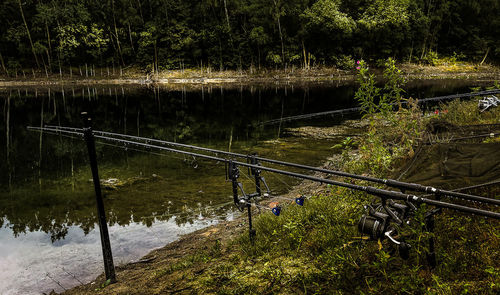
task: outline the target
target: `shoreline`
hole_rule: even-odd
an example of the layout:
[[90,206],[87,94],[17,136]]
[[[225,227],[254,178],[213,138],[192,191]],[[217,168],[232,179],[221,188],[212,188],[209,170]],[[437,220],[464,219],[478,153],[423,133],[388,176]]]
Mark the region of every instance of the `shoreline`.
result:
[[[234,240],[241,236],[247,236],[248,224],[246,210],[240,214],[237,210],[233,220],[223,221],[181,236],[175,241],[153,250],[135,261],[131,261],[121,265],[115,266],[117,282],[106,286],[105,273],[98,274],[93,280],[82,285],[76,286],[58,294],[71,295],[89,294],[98,291],[102,294],[190,294],[189,279],[178,274],[191,265],[184,265],[190,261],[194,264],[200,260],[209,260],[219,255],[229,254],[234,244]],[[306,193],[311,196],[328,190],[327,186],[318,184],[309,180],[305,180],[291,187],[289,191],[282,195],[278,195],[260,200],[259,205],[268,207],[273,203],[277,202],[281,205],[293,205],[296,197]],[[303,136],[310,137],[322,130],[323,134],[318,139],[336,136],[347,128],[352,128],[361,133],[368,125],[367,120],[347,120],[350,127],[342,126],[327,127],[297,128],[290,129],[292,136]],[[341,161],[341,154],[335,153],[326,158],[317,168],[334,169],[335,163]],[[169,289],[165,289],[166,285],[159,282],[158,286],[151,285],[151,277],[159,278],[164,281],[168,276]],[[252,205],[252,214],[254,219],[265,211]],[[205,271],[196,267],[193,275]],[[312,176],[321,177],[322,173],[316,172]],[[213,254],[214,249],[220,249],[221,253]]]
[[[55,85],[59,86],[72,85],[133,85],[156,86],[183,85],[210,85],[259,84],[288,83],[292,84],[334,82],[356,82],[356,72],[340,70],[332,68],[300,70],[286,72],[275,70],[249,74],[245,72],[229,71],[205,73],[201,70],[169,71],[160,73],[152,80],[148,74],[135,71],[118,76],[83,77],[75,75],[59,75],[53,74],[47,77],[39,78],[20,78],[0,77],[0,87],[6,88],[11,87],[48,86]],[[486,82],[500,80],[500,67],[487,65],[483,66],[462,65],[458,66],[422,66],[410,64],[403,64],[401,68],[404,77],[408,80],[430,80],[450,79],[467,80],[471,79]],[[379,69],[374,69],[377,76],[381,73]]]
[[[225,221],[180,237],[177,241],[167,244],[161,248],[153,250],[138,260],[116,267],[118,283],[102,287],[105,282],[103,273],[91,282],[68,290],[60,294],[85,294],[98,292],[102,294],[124,294],[130,292],[131,288],[136,290],[131,294],[190,293],[189,280],[183,272],[181,278],[176,271],[180,265],[192,259],[194,264],[200,260],[207,259],[214,248],[220,247],[223,254],[229,252],[226,246],[231,248],[231,240],[247,230],[246,217],[243,213],[231,221]],[[296,194],[299,190],[318,189],[305,181],[295,186],[285,196]],[[169,285],[152,282],[152,278],[160,278],[167,275]],[[194,275],[204,272],[206,267],[197,266],[189,271]],[[326,158],[323,166],[333,160]],[[272,198],[265,201],[272,202]],[[182,84],[187,82],[178,82]]]
[[[193,260],[193,263],[199,260],[210,259],[210,255],[214,248],[221,248],[222,254],[229,252],[231,241],[248,230],[247,215],[243,212],[230,221],[222,221],[218,223],[182,236],[175,241],[167,244],[160,248],[154,249],[136,261],[132,261],[115,267],[117,282],[113,284],[107,285],[104,273],[99,274],[93,281],[72,288],[60,293],[51,292],[50,294],[79,295],[93,293],[97,291],[101,294],[190,294],[190,287],[185,285],[190,279],[177,275],[176,271],[185,267],[186,260]],[[282,198],[293,198],[302,191],[307,191],[311,194],[326,190],[326,186],[319,186],[311,181],[305,180],[294,186],[286,194],[261,201],[261,206],[266,206],[273,202],[279,201],[280,205],[286,203]],[[167,290],[164,285],[155,286],[150,284],[151,276],[147,276],[145,271],[156,278],[168,276],[169,286]],[[320,167],[326,168],[332,162],[334,157],[328,157]],[[260,210],[253,206],[252,211],[254,218],[258,216]],[[193,275],[202,273],[205,269],[195,269]],[[136,290],[130,293],[131,288]]]
[[[73,295],[88,294],[98,292],[104,294],[199,294],[197,276],[204,276],[208,273],[221,271],[229,277],[237,276],[222,266],[236,262],[235,268],[240,269],[243,275],[255,265],[264,263],[256,258],[241,257],[242,253],[235,250],[247,236],[248,225],[245,214],[241,214],[230,221],[224,221],[212,226],[181,236],[178,240],[163,247],[152,251],[138,260],[121,265],[116,268],[118,282],[107,286],[104,274],[100,274],[93,281],[68,290],[60,294]],[[309,181],[304,181],[293,187],[287,194],[264,200],[261,204],[266,205],[282,197],[292,199],[306,190],[310,196],[329,189],[327,187],[318,185]],[[320,167],[333,168],[342,155],[335,155],[325,159]],[[304,129],[290,131],[300,134],[317,134],[317,130]],[[215,283],[224,285],[226,282],[216,281]],[[279,204],[292,203],[294,201],[286,201]],[[363,123],[356,126],[363,129]],[[256,214],[257,209],[252,209]]]

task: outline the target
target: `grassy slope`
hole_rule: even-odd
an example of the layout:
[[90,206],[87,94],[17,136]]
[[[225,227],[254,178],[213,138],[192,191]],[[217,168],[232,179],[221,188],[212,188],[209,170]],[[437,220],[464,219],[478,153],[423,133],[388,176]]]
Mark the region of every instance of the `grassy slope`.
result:
[[[356,226],[362,211],[362,206],[372,199],[364,194],[330,186],[327,189],[316,193],[302,207],[292,204],[285,206],[279,218],[266,211],[255,219],[257,235],[254,245],[249,242],[244,219],[190,235],[184,239],[148,255],[151,261],[125,266],[118,272],[119,283],[101,288],[98,283],[73,289],[67,294],[162,294],[166,293],[199,294],[363,294],[371,293],[386,294],[498,294],[500,290],[500,222],[447,211],[437,216],[435,236],[437,245],[438,267],[430,271],[425,258],[427,240],[431,234],[422,230],[423,210],[419,210],[411,226],[401,229],[412,249],[409,260],[401,260],[387,242],[366,241],[359,237]],[[479,115],[475,101],[451,103],[440,108],[449,111],[442,115],[423,116],[418,110],[401,111],[388,121],[377,116],[370,118],[372,126],[366,135],[357,142],[357,148],[343,154],[341,169],[383,177],[391,176],[405,160],[411,158],[414,144],[423,137],[425,125],[429,119],[438,117],[456,124],[500,123],[500,108]],[[494,191],[476,193],[499,198],[500,192],[497,187]],[[352,144],[346,141],[345,151],[349,151]]]
[[[271,214],[263,214],[256,221],[258,236],[253,246],[245,235],[240,236],[234,262],[219,263],[196,279],[196,291],[202,293],[206,292],[235,294],[250,293],[280,293],[284,294],[299,293],[382,293],[386,294],[403,293],[437,293],[454,294],[471,292],[495,294],[500,291],[500,223],[495,220],[487,220],[450,212],[437,216],[435,237],[437,238],[439,266],[431,272],[426,262],[427,240],[430,234],[422,230],[424,209],[417,214],[412,227],[402,229],[413,248],[409,261],[405,261],[394,255],[390,255],[390,245],[387,241],[366,243],[360,239],[356,227],[362,208],[371,198],[348,190],[332,187],[313,197],[303,208],[290,205],[278,219]],[[399,112],[391,123],[379,117],[372,118],[373,126],[366,136],[360,140],[357,157],[346,160],[343,168],[360,173],[369,173],[380,177],[389,176],[397,165],[412,154],[412,145],[422,136],[426,120],[437,116],[424,117],[417,110]],[[441,108],[449,110],[442,118],[456,124],[500,123],[500,109],[480,115],[477,110],[476,101],[464,103],[455,102]],[[500,195],[497,189],[494,195]],[[493,196],[491,191],[486,195]]]

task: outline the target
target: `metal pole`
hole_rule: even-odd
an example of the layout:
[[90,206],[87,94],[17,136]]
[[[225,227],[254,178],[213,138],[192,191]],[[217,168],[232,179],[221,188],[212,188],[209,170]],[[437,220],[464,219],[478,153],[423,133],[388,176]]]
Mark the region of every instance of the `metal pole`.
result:
[[84,127],[83,131],[85,140],[86,141],[89,155],[89,160],[91,168],[95,190],[96,202],[97,206],[98,220],[104,264],[106,279],[112,283],[116,283],[116,278],[110,242],[104,206],[101,190],[96,155],[94,136],[91,126],[91,119],[87,112],[83,112],[81,113],[84,123]]
[[[256,192],[259,197],[263,194],[261,193],[260,180],[260,170],[256,168],[251,168],[251,173],[253,174],[256,187]],[[256,159],[257,154],[252,154],[250,157],[250,164],[258,166],[260,165]]]
[[435,222],[434,216],[435,215],[431,214],[425,218],[425,225],[426,231],[430,233],[432,235],[428,238],[429,246],[428,253],[426,254],[429,265],[433,270],[437,265],[435,249],[435,240],[433,234],[434,236]]
[[253,230],[252,219],[251,205],[249,204],[247,204],[248,221],[249,223],[249,237],[251,242],[254,243],[254,238],[256,234],[256,230],[254,228]]

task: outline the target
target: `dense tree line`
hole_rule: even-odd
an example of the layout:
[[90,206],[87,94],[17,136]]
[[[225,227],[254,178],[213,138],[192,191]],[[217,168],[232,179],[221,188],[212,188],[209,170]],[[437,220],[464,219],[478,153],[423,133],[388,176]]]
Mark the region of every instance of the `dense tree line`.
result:
[[25,68],[53,71],[66,67],[90,63],[100,66],[120,66],[139,65],[149,71],[193,67],[208,67],[222,69],[273,67],[307,67],[323,64],[341,66],[351,65],[354,59],[375,59],[390,57],[406,61],[427,61],[438,54],[457,57],[480,62],[485,58],[490,61],[500,61],[500,1],[496,0],[317,0],[201,0],[195,1],[165,0],[3,0],[0,6],[0,63],[3,71]]

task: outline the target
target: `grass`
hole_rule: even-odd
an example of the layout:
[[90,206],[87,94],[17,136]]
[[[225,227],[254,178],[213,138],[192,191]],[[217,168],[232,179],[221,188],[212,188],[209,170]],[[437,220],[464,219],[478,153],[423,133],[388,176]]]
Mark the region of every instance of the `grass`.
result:
[[[191,293],[216,294],[421,294],[498,294],[500,287],[500,238],[498,221],[485,219],[449,211],[437,216],[435,234],[423,230],[425,206],[419,209],[411,225],[401,228],[401,234],[412,247],[408,261],[401,259],[392,245],[386,241],[367,241],[359,236],[356,226],[364,206],[371,198],[361,193],[335,187],[328,187],[327,191],[315,195],[308,199],[303,207],[293,204],[285,206],[279,218],[268,212],[258,216],[254,222],[258,234],[253,244],[245,232],[224,246],[223,254],[197,263],[204,266],[204,272],[189,282]],[[412,157],[413,147],[422,137],[427,122],[437,117],[448,120],[453,124],[482,123],[498,123],[500,108],[480,114],[475,101],[464,102],[454,102],[441,106],[449,111],[444,115],[424,114],[415,107],[409,110],[401,110],[388,119],[375,115],[369,119],[374,121],[367,134],[354,145],[358,147],[355,158],[345,155],[344,169],[383,177],[392,174],[403,160]],[[428,248],[427,241],[432,235],[436,238],[438,266],[432,270],[425,259]],[[192,261],[189,256],[184,263]]]
[[[366,194],[328,185],[324,190],[311,194],[302,207],[291,202],[284,205],[279,218],[267,210],[253,219],[257,234],[253,242],[249,239],[245,219],[221,225],[213,229],[214,235],[203,233],[188,236],[184,239],[148,256],[157,258],[151,264],[126,266],[119,274],[119,283],[104,288],[97,294],[161,294],[170,293],[193,294],[489,294],[500,294],[500,223],[495,220],[448,211],[436,216],[436,229],[432,234],[424,229],[424,213],[431,208],[422,205],[411,220],[411,224],[399,227],[399,236],[412,246],[408,260],[400,259],[397,249],[387,241],[369,241],[357,232],[357,223],[364,210],[363,206],[373,199]],[[447,120],[454,125],[499,123],[500,107],[480,114],[475,101],[451,102],[438,108],[448,113],[421,112],[415,105],[383,117],[379,114],[373,114],[366,118],[371,124],[365,136],[345,140],[341,146],[344,150],[339,168],[343,170],[382,177],[390,177],[412,156],[416,145],[426,138],[427,124],[434,120]],[[437,268],[432,269],[427,262],[428,240],[432,236],[436,241]],[[500,191],[497,187],[490,191],[478,190],[473,193],[500,198]],[[68,294],[88,294],[89,288],[83,287]]]

